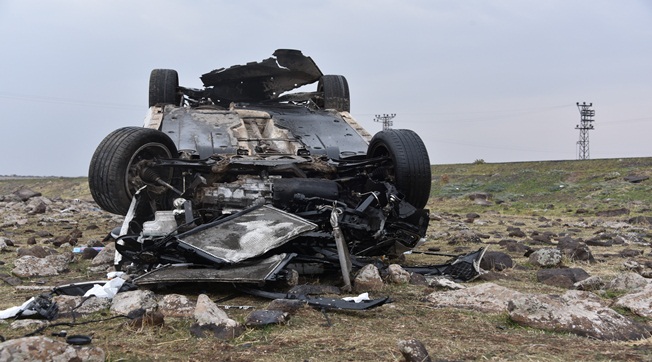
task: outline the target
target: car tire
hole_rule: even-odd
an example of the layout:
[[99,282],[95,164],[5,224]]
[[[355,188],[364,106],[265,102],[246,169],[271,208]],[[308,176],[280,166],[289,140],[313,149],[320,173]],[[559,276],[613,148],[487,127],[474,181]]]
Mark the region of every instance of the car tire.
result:
[[[136,166],[141,160],[151,160],[157,158],[173,158],[177,157],[176,147],[172,140],[163,132],[153,129],[137,127],[125,127],[114,131],[104,138],[95,151],[90,162],[88,180],[92,197],[101,208],[109,212],[120,215],[127,215],[134,193],[146,183],[140,179],[140,173]],[[170,181],[171,174],[166,177]]]
[[181,96],[178,92],[179,83],[178,80],[178,74],[176,70],[168,69],[155,69],[150,72],[149,87],[149,108],[157,104],[171,104],[180,105],[181,100]]
[[320,79],[318,85],[318,92],[323,93],[322,98],[323,102],[319,105],[325,109],[334,109],[340,112],[350,112],[350,96],[348,83],[345,77],[340,75],[323,75]]
[[417,208],[424,208],[430,196],[431,184],[431,167],[426,148],[421,138],[414,131],[405,129],[390,129],[376,133],[370,142],[367,155],[373,157],[390,156],[392,164],[389,168],[389,176],[394,182],[398,190],[405,195],[405,200]]

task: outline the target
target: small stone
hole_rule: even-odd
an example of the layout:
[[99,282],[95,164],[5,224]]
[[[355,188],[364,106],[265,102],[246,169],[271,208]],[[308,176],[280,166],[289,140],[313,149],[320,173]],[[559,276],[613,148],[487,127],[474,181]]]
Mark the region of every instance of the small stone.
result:
[[188,318],[193,316],[196,305],[195,303],[185,296],[180,294],[166,294],[158,303],[158,310],[163,313],[163,315],[167,317],[171,317]]
[[430,362],[432,361],[423,343],[415,339],[409,340],[402,340],[398,341],[397,346],[399,350],[402,354],[406,362]]
[[529,261],[534,265],[540,267],[555,267],[561,264],[562,259],[562,255],[560,250],[553,248],[542,248],[532,253],[529,257]]
[[250,313],[247,317],[244,324],[248,327],[262,327],[273,324],[285,324],[289,320],[290,316],[288,313],[276,310],[257,310]]
[[485,270],[492,270],[501,271],[513,267],[513,260],[508,254],[500,252],[494,251],[486,251],[480,263],[480,267]]
[[110,309],[111,313],[115,315],[126,315],[134,311],[141,309],[148,311],[152,311],[157,308],[157,304],[155,296],[153,292],[149,290],[136,290],[132,291],[128,291],[119,293],[114,296],[112,302]]
[[376,291],[380,290],[385,286],[381,278],[377,267],[372,264],[368,264],[363,267],[358,273],[354,279],[354,290],[358,292],[372,291]]
[[397,284],[408,284],[410,280],[410,273],[403,269],[400,265],[396,264],[390,264],[387,269],[387,279],[390,283]]

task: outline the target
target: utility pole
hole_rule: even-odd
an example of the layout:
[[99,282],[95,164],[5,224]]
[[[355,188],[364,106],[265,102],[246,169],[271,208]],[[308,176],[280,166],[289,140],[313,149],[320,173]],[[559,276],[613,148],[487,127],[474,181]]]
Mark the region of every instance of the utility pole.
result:
[[392,119],[397,115],[395,114],[383,114],[382,116],[380,115],[376,115],[374,121],[377,122],[382,122],[383,126],[383,130],[387,130],[390,129],[393,124],[393,123]]
[[595,114],[595,110],[589,109],[592,107],[592,103],[586,104],[584,101],[581,105],[578,101],[576,104],[580,113],[581,117],[580,124],[576,125],[576,129],[580,129],[580,134],[578,143],[578,160],[589,160],[589,136],[588,131],[595,129],[592,122],[594,122],[593,118]]

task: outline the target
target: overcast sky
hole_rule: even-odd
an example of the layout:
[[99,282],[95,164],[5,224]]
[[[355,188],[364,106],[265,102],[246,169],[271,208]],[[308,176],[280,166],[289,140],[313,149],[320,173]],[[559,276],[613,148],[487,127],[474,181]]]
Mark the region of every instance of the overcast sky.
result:
[[200,75],[214,69],[269,58],[276,48],[298,49],[311,56],[324,73],[346,75],[351,91],[351,113],[372,134],[383,128],[373,120],[376,114],[395,113],[394,128],[409,128],[418,132],[425,141],[432,164],[467,163],[480,159],[491,162],[576,159],[580,116],[575,102],[593,102],[595,130],[589,132],[590,158],[649,157],[652,149],[652,1],[646,0],[494,0],[463,1],[455,0],[322,0],[318,1],[124,0],[0,0],[0,126],[0,175],[86,176],[91,155],[104,137],[118,127],[142,125],[147,108],[148,79],[151,68],[176,68],[183,86],[201,88]]

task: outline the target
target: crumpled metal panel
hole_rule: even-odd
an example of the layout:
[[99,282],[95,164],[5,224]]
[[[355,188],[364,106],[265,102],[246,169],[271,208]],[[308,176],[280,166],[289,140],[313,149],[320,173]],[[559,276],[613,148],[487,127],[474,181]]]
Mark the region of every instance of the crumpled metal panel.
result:
[[288,49],[279,49],[274,52],[274,57],[266,59],[260,62],[253,62],[243,65],[236,65],[231,67],[214,70],[201,76],[202,81],[213,101],[227,106],[231,102],[246,102],[266,100],[276,98],[284,92],[318,81],[323,74],[311,58],[303,55],[301,51]]
[[180,243],[202,251],[220,262],[237,263],[263,254],[286,243],[306,231],[314,230],[318,225],[297,216],[283,211],[269,205],[265,205],[240,216],[210,228],[204,229],[189,235],[182,235],[178,238]]

